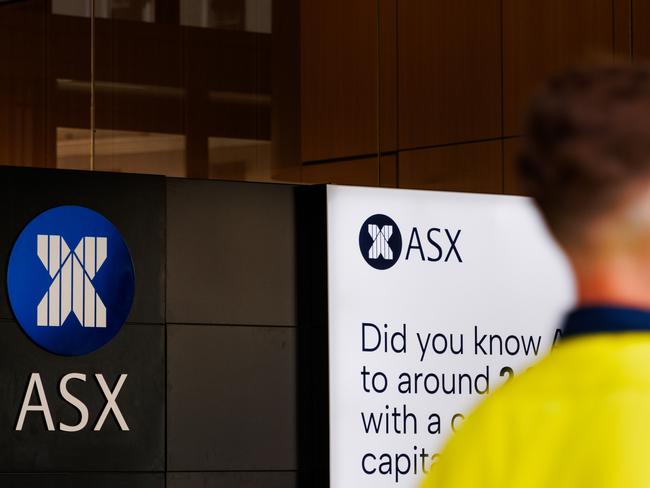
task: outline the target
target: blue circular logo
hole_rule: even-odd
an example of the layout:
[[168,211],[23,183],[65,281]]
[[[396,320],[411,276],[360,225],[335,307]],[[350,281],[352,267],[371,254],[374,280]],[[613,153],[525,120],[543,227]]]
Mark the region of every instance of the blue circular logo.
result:
[[375,214],[367,219],[361,227],[359,235],[359,245],[361,253],[367,263],[374,268],[380,270],[384,270],[393,266],[397,261],[401,253],[402,247],[402,239],[400,231],[394,220],[387,216],[382,214]]
[[83,355],[95,351],[110,341],[119,331],[128,316],[134,298],[135,276],[132,260],[125,242],[115,226],[102,215],[92,210],[77,206],[60,206],[41,213],[24,228],[14,245],[9,259],[7,281],[9,300],[16,319],[26,333],[37,345],[53,353],[69,356]]

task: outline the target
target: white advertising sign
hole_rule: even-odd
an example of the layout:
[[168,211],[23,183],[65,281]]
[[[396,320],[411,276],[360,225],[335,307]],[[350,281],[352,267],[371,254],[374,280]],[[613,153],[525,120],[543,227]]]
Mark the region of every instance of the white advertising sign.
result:
[[563,315],[574,301],[574,287],[568,264],[548,234],[531,201],[522,197],[329,186],[327,190],[329,331],[330,459],[330,484],[332,488],[416,487],[451,433],[477,401],[546,353],[552,345]]

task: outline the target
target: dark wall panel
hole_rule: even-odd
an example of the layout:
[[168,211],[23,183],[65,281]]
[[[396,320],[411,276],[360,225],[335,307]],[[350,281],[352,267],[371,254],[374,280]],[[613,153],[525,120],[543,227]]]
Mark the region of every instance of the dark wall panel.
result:
[[501,135],[501,41],[500,0],[461,0],[449,1],[409,0],[399,2],[399,148],[410,148],[496,137]]
[[534,90],[546,77],[570,64],[584,62],[597,58],[612,59],[614,37],[613,0],[546,0],[542,2],[535,0],[503,0],[504,119],[505,136],[520,134],[523,113]]
[[7,299],[5,278],[8,257],[15,240],[28,222],[45,210],[62,205],[78,205],[87,207],[100,213],[113,223],[123,236],[133,259],[136,277],[135,298],[128,321],[143,323],[164,323],[165,303],[164,287],[165,269],[165,181],[163,177],[50,170],[39,170],[5,167],[0,167],[0,214],[4,222],[0,229],[0,254],[5,257],[0,264],[0,318],[12,318]]
[[633,27],[632,31],[633,55],[636,60],[650,60],[650,3],[646,0],[632,0],[632,10],[633,14],[632,23]]
[[398,163],[396,155],[382,155],[380,159],[380,186],[385,187],[397,187],[398,170],[397,167]]
[[[29,340],[17,323],[9,322],[0,327],[0,396],[2,403],[0,410],[0,471],[10,472],[95,471],[164,471],[165,426],[164,325],[133,325],[123,328],[113,341],[96,352],[82,357],[62,357],[45,352]],[[48,431],[42,412],[28,412],[21,431],[15,431],[31,373],[40,374],[56,431]],[[128,374],[117,398],[117,403],[129,430],[121,430],[113,414],[109,415],[100,431],[93,431],[106,403],[95,376],[101,372],[110,388],[114,388],[121,374]],[[89,421],[85,429],[75,433],[59,431],[59,422],[76,426],[80,418],[77,408],[63,400],[59,391],[59,382],[64,375],[75,372],[85,374],[87,381],[73,380],[68,383],[68,390],[88,407]],[[30,404],[39,404],[38,396],[33,392]]]
[[295,328],[282,327],[243,327],[168,325],[168,469],[172,471],[275,470],[296,470],[296,433]]
[[[300,181],[300,58],[300,0],[272,1],[272,25],[273,37],[272,41],[271,84],[272,107],[271,114],[271,139],[272,177],[279,181]],[[282,53],[281,57],[276,55]]]
[[379,129],[380,151],[395,151],[397,147],[398,92],[398,51],[397,42],[398,28],[397,24],[398,14],[398,0],[379,0],[379,21],[378,26],[379,48]]
[[296,325],[294,231],[294,190],[291,186],[183,180],[169,180],[167,188],[168,204],[167,212],[168,240],[167,321],[173,323],[205,323],[275,325]]
[[399,187],[404,188],[414,188],[436,190],[463,191],[487,193],[502,193],[502,142],[499,140],[490,142],[449,146],[431,149],[408,151],[400,153],[399,160]]
[[329,183],[334,184],[362,185],[375,186],[379,184],[379,170],[378,160],[375,156],[371,158],[363,158],[350,161],[338,161],[322,163],[314,163],[302,166],[302,181],[306,183],[323,184]]
[[220,473],[169,473],[167,476],[167,488],[282,488],[293,488],[297,486],[297,477],[295,472],[222,472]]
[[[0,242],[6,257],[17,234],[31,217],[52,206],[73,203],[93,208],[108,217],[125,237],[133,255],[137,276],[145,286],[136,290],[137,313],[150,317],[152,323],[130,323],[113,340],[94,354],[71,358],[52,355],[35,346],[11,318],[0,319],[0,395],[7,407],[0,410],[0,431],[7,442],[0,444],[0,482],[5,486],[45,484],[49,486],[159,486],[165,482],[164,471],[181,471],[167,478],[171,486],[296,486],[297,457],[296,337],[295,187],[289,186],[153,178],[96,173],[39,171],[4,168],[2,172],[0,201],[6,222]],[[89,409],[89,423],[81,432],[48,431],[42,412],[29,412],[22,432],[14,430],[32,372],[40,374],[55,426],[77,424],[81,414],[60,394],[59,381],[67,373],[86,374],[86,381],[72,380],[67,386]],[[123,372],[129,375],[116,401],[130,429],[123,432],[112,414],[100,432],[92,431],[106,403],[94,374],[102,372],[112,389]],[[169,263],[168,318],[164,296],[166,258]],[[151,315],[149,301],[163,310]],[[40,472],[40,476],[10,475],[16,473]],[[127,479],[110,471],[124,472]],[[155,274],[146,268],[154,263]],[[32,393],[31,405],[39,401]]]
[[[628,61],[631,59],[633,42],[632,37],[632,6],[633,0],[613,0],[614,32],[614,53],[617,60]],[[641,3],[647,4],[645,0]],[[646,19],[649,19],[646,14]]]
[[377,0],[331,0],[327,1],[301,1],[301,131],[302,161],[311,161],[371,154],[377,151],[378,84],[377,79],[378,53],[377,24]]
[[164,474],[136,473],[108,473],[100,474],[78,473],[58,473],[56,474],[0,474],[0,485],[4,488],[85,488],[89,487],[98,488],[165,488]]
[[504,193],[509,194],[522,195],[524,191],[519,181],[516,165],[516,161],[521,144],[522,138],[513,138],[504,141]]
[[32,166],[47,166],[52,164],[48,157],[47,107],[47,54],[49,48],[47,34],[45,2],[20,2],[20,5],[3,4],[0,14],[0,57],[2,64],[0,71],[0,164],[6,164]]

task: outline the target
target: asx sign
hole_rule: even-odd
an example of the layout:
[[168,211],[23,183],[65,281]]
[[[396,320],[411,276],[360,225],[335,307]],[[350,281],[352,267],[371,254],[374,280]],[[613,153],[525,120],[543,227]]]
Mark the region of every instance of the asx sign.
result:
[[[133,302],[135,286],[135,274],[131,256],[124,240],[113,224],[101,214],[87,208],[76,206],[60,206],[43,212],[27,224],[16,240],[9,258],[7,277],[8,296],[16,320],[28,337],[37,345],[48,352],[65,356],[79,356],[91,353],[106,345],[117,335],[127,318]],[[41,416],[48,431],[78,432],[89,425],[90,414],[87,406],[71,392],[69,385],[77,384],[76,389],[88,383],[87,374],[78,372],[66,373],[59,381],[59,393],[64,402],[78,410],[78,423],[71,425],[63,423],[55,424],[40,373],[34,371],[29,378],[15,428],[22,432],[29,414]],[[116,400],[128,377],[126,373],[121,373],[112,388],[102,373],[94,373],[94,379],[105,400],[105,406],[93,426],[93,431],[100,431],[111,414],[122,432],[129,428]]]
[[[375,214],[368,218],[362,225],[359,232],[359,246],[361,254],[366,262],[375,269],[382,270],[389,269],[397,263],[403,251],[403,238],[399,227],[393,219],[383,214]],[[410,232],[404,256],[405,261],[415,259],[425,262],[463,262],[459,244],[462,230],[437,227],[422,229],[414,226]]]

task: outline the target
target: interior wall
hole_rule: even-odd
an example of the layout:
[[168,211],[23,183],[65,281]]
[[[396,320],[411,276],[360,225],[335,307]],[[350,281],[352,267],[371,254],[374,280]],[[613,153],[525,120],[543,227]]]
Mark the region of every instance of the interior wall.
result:
[[[0,293],[0,437],[0,486],[8,488],[47,486],[54,488],[84,487],[175,488],[221,487],[294,488],[298,482],[298,426],[297,349],[298,323],[295,186],[199,180],[153,176],[0,167]],[[10,250],[26,224],[43,211],[62,205],[80,205],[100,212],[116,226],[130,251],[136,278],[134,302],[127,322],[112,341],[93,353],[72,357],[53,354],[34,344],[17,323],[8,300],[5,278]],[[92,430],[106,402],[92,376],[102,373],[113,389],[119,375],[128,374],[117,402],[130,430],[124,432],[110,414],[100,431]],[[30,411],[20,432],[15,427],[31,374],[39,373],[55,427],[49,431],[41,411]],[[79,420],[77,408],[60,394],[59,381],[72,372],[86,374],[89,381],[70,383],[71,392],[88,407],[90,423],[78,432],[61,431],[59,422],[75,425]],[[41,394],[30,397],[31,405],[37,405]]]
[[17,0],[0,6],[0,164],[89,169],[92,153],[95,170],[148,173],[194,178],[351,184],[502,193],[518,193],[513,162],[527,102],[542,79],[568,65],[595,59],[643,60],[650,56],[650,8],[645,0],[237,0],[127,0],[118,3],[96,0],[95,18],[90,15],[90,0]]
[[[650,56],[650,7],[643,0],[483,0],[351,0],[344,2],[303,0],[301,13],[302,129],[301,142],[302,180],[306,182],[326,182],[498,193],[519,193],[513,164],[527,101],[543,79],[569,65],[603,59],[640,60]],[[336,22],[319,21],[336,18]]]

